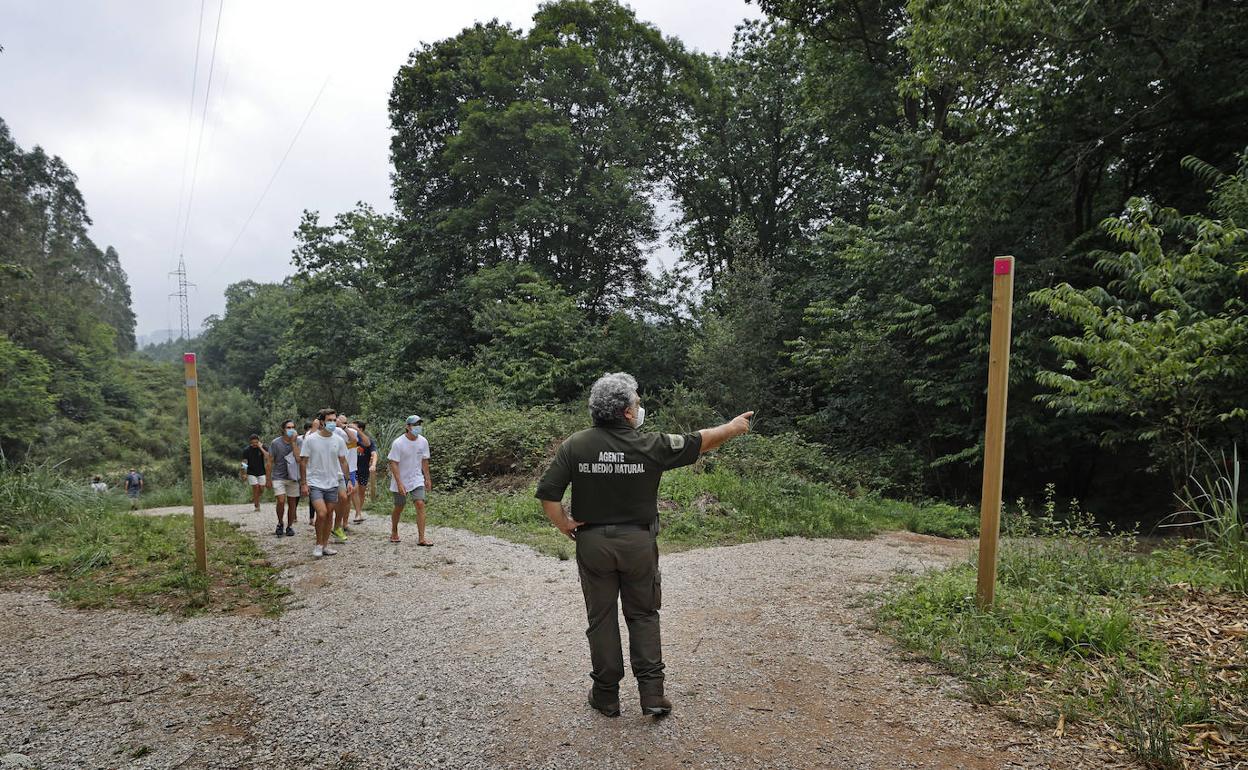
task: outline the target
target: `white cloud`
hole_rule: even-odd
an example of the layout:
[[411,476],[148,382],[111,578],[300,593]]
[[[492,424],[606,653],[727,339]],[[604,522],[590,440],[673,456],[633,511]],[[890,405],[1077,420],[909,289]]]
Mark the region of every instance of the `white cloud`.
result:
[[[414,47],[453,35],[474,22],[496,18],[521,28],[529,26],[537,1],[497,0],[450,4],[427,2],[225,2],[210,101],[185,252],[190,280],[199,285],[191,299],[192,323],[223,308],[223,289],[241,279],[278,280],[289,273],[293,231],[304,208],[332,215],[362,200],[384,210],[390,206],[387,103],[393,77]],[[22,146],[40,145],[63,158],[76,173],[94,222],[92,237],[102,246],[115,245],[130,278],[140,333],[176,324],[177,312],[167,299],[181,230],[175,227],[187,130],[187,115],[200,4],[163,1],[87,4],[57,1],[9,5],[0,41],[0,113]],[[726,51],[736,23],[759,12],[741,0],[640,0],[630,3],[640,17],[699,51]],[[330,82],[291,155],[232,256],[223,265],[221,260],[268,181],[326,76]],[[191,148],[193,160],[219,0],[207,0]]]

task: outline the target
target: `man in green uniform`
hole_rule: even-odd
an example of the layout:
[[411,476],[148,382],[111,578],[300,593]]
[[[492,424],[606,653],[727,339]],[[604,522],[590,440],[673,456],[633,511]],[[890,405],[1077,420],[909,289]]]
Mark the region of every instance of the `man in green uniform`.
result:
[[[673,707],[665,696],[659,620],[661,585],[656,538],[658,530],[657,494],[661,472],[693,463],[702,454],[749,430],[750,411],[721,426],[689,434],[639,433],[646,411],[640,406],[636,380],[626,373],[603,375],[592,387],[588,405],[595,426],[576,433],[563,442],[539,484],[536,495],[552,523],[576,542],[577,561],[587,611],[593,685],[588,696],[590,705],[607,716],[619,716],[619,683],[625,674],[616,612],[618,596],[628,628],[631,668],[638,682],[642,710],[645,715],[665,716]],[[571,512],[564,512],[561,502],[568,484],[572,485]]]

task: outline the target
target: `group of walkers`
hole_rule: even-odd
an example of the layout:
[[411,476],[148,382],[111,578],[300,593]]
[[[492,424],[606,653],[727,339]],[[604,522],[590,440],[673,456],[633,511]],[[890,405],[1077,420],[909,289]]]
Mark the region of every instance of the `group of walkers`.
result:
[[[139,498],[144,486],[143,475],[135,468],[130,468],[121,484],[130,500],[131,509],[137,509],[139,504]],[[93,492],[100,494],[106,493],[110,487],[99,474],[93,476],[90,486]]]
[[[360,524],[366,520],[363,511],[366,490],[377,463],[377,448],[363,421],[352,421],[328,407],[298,430],[294,420],[285,420],[277,437],[266,448],[258,435],[253,434],[242,454],[240,473],[251,487],[253,508],[258,512],[264,488],[273,489],[277,519],[275,536],[294,536],[300,499],[308,499],[308,522],[315,532],[314,557],[333,556],[339,552],[330,545],[346,545],[351,534],[349,523]],[[387,456],[393,501],[390,542],[401,543],[398,524],[409,500],[416,506],[419,546],[433,546],[425,535],[427,490],[431,487],[429,442],[423,435],[423,419],[413,414],[406,419],[404,433],[393,441]]]
[[[640,431],[645,419],[635,378],[623,372],[605,374],[592,385],[588,405],[593,424],[562,442],[537,485],[536,495],[549,522],[575,542],[579,576],[587,614],[592,683],[587,704],[607,717],[621,714],[619,691],[625,668],[616,611],[621,607],[628,628],[631,669],[637,680],[642,714],[661,717],[674,709],[664,690],[665,675],[659,621],[662,591],[656,538],[659,531],[658,488],[663,472],[695,462],[700,455],[750,431],[753,412],[746,412],[721,425],[687,433],[666,434]],[[252,504],[258,513],[264,488],[273,488],[276,508],[275,536],[294,536],[300,499],[308,499],[310,525],[315,529],[314,557],[334,556],[351,535],[348,523],[363,524],[364,493],[378,460],[375,442],[362,421],[350,421],[333,409],[323,409],[299,431],[295,420],[282,421],[280,434],[265,447],[257,434],[243,451],[240,472],[252,489]],[[409,502],[416,506],[419,546],[432,546],[425,536],[427,491],[432,488],[429,441],[424,437],[422,417],[414,414],[405,419],[404,432],[390,444],[387,460],[393,501],[390,542],[400,543],[399,520]],[[132,469],[125,484],[136,500],[143,476]],[[562,502],[570,486],[572,500],[567,508]]]

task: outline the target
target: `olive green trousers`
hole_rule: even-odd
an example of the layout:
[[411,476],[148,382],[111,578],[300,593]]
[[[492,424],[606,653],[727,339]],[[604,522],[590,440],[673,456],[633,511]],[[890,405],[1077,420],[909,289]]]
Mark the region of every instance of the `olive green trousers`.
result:
[[618,688],[624,672],[620,633],[617,617],[617,596],[621,604],[628,629],[631,667],[641,695],[662,695],[664,678],[660,633],[661,581],[655,532],[627,525],[605,525],[576,531],[576,552],[581,584],[586,604],[588,627],[586,633],[589,642],[595,694],[605,700],[618,698]]

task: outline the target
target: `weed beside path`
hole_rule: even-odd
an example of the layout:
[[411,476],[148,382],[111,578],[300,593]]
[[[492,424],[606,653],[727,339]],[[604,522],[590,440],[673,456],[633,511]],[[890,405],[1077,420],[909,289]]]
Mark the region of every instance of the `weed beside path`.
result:
[[[695,467],[663,474],[658,501],[662,530],[659,540],[661,551],[669,553],[697,548],[739,544],[794,536],[813,538],[865,538],[882,531],[904,529],[937,536],[968,537],[977,532],[978,520],[964,509],[942,504],[918,504],[873,497],[851,497],[822,484],[783,474],[771,478],[743,475],[720,469],[706,471]],[[429,495],[428,523],[459,528],[527,545],[547,555],[567,560],[573,553],[572,543],[549,524],[534,496],[536,483],[523,478],[511,486],[467,485],[445,492],[438,489]],[[369,505],[369,510],[381,516],[391,512],[388,492]],[[416,520],[411,505],[402,515],[405,522]]]
[[64,482],[51,473],[36,469],[26,474],[0,474],[0,505],[4,505],[0,526],[0,588],[36,587],[50,592],[58,601],[76,608],[136,608],[185,616],[210,611],[278,614],[288,590],[277,581],[277,572],[254,539],[230,523],[213,519],[206,521],[209,571],[202,575],[195,568],[192,519],[187,515],[137,515],[127,512],[125,499],[118,495],[99,495]]
[[976,703],[999,704],[1016,719],[1103,748],[1108,756],[1126,751],[1150,767],[1243,767],[1248,760],[1248,641],[1248,596],[1228,590],[1228,578],[1216,560],[1194,548],[1179,546],[1142,551],[1131,537],[1103,538],[1083,529],[1003,541],[996,606],[985,613],[974,606],[976,569],[970,562],[911,578],[883,604],[879,614],[885,628],[905,644],[962,679],[965,697]]

